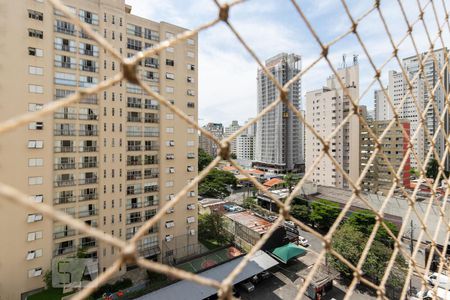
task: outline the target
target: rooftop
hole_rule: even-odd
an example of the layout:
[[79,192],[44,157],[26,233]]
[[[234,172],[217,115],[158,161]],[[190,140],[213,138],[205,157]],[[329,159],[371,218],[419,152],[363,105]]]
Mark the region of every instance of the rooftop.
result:
[[240,211],[242,212],[230,213],[226,214],[225,216],[238,223],[252,230],[261,234],[263,234],[268,231],[268,230],[272,224],[268,221],[262,218],[255,215],[249,211]]
[[264,186],[271,188],[272,187],[276,185],[284,183],[284,181],[278,178],[273,178],[269,180],[268,179],[265,183],[264,181]]

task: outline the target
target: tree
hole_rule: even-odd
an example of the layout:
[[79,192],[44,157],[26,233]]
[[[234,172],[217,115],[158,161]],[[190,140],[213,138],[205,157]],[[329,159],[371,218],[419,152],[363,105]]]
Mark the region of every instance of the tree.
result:
[[318,201],[312,202],[311,207],[310,219],[314,226],[317,226],[318,228],[328,230],[334,222],[339,214],[340,210],[341,210],[338,204],[324,199],[319,199]]
[[[334,233],[332,241],[332,248],[355,266],[357,265],[369,236],[360,231],[351,223],[346,222]],[[387,263],[392,255],[393,249],[376,240],[372,244],[364,262],[362,269],[364,276],[369,277],[378,284],[386,271]],[[390,273],[389,281],[391,286],[403,286],[405,270],[406,265],[403,258],[399,255],[394,263],[394,271]],[[332,255],[326,255],[331,266],[339,272],[344,277],[349,278],[353,278],[353,271],[345,264]]]
[[228,186],[236,187],[237,181],[233,173],[216,169],[212,169],[208,174],[199,184],[199,194],[202,196],[216,198],[224,198],[230,195],[230,190],[229,192]]
[[420,172],[416,169],[415,168],[411,168],[409,172],[411,176],[415,176],[413,177],[418,178],[420,176]]
[[228,233],[225,229],[224,217],[220,214],[216,213],[211,213],[209,214],[203,214],[199,215],[198,222],[199,240],[211,240],[216,241],[220,244],[225,244],[231,239]]
[[230,158],[233,159],[237,159],[237,155],[233,152],[230,154]]
[[52,287],[52,271],[50,270],[46,270],[43,277],[43,280],[46,286],[46,289],[48,289]]
[[249,197],[245,199],[244,198],[242,206],[247,209],[251,209],[255,206],[257,205],[255,199],[256,198]]
[[294,185],[296,184],[297,180],[296,176],[289,172],[285,175],[284,175],[283,179],[285,183],[285,186],[288,187],[289,191],[289,193],[291,193]]
[[[374,213],[368,210],[360,210],[352,213],[345,223],[348,224],[368,237],[370,235],[376,222],[375,215]],[[387,246],[392,248],[394,244],[394,241],[385,228],[381,224],[375,237],[376,240],[382,243]],[[398,228],[392,223],[388,221],[382,221],[396,237],[398,233]]]
[[429,178],[436,179],[439,171],[439,165],[437,160],[435,159],[431,159],[428,164],[426,170],[426,174],[427,178]]
[[201,171],[213,161],[213,157],[201,148],[199,148],[198,151],[198,170]]
[[305,223],[305,222],[309,222],[310,211],[308,206],[306,205],[294,204],[291,209],[291,215],[295,218]]

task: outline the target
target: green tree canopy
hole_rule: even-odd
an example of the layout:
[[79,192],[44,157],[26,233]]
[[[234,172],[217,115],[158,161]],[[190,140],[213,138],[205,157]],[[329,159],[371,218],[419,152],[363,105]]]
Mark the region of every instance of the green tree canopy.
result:
[[320,199],[311,203],[311,211],[309,219],[313,224],[319,228],[324,229],[329,229],[335,221],[341,210],[338,204],[324,199]]
[[199,193],[201,196],[217,198],[222,198],[226,197],[230,195],[230,191],[228,190],[227,185],[236,186],[237,181],[233,173],[216,169],[212,169],[208,174],[199,184]]
[[426,174],[427,178],[431,178],[436,179],[439,171],[439,165],[436,159],[431,159],[428,164],[426,170]]
[[209,214],[203,214],[199,215],[198,223],[199,239],[202,240],[213,240],[223,244],[227,243],[231,239],[228,233],[225,229],[224,218],[221,214],[215,213],[211,213]]
[[[375,214],[368,210],[360,210],[352,213],[345,223],[350,225],[357,230],[361,232],[366,236],[370,235],[375,225]],[[394,245],[394,241],[385,228],[381,224],[375,238],[377,241],[381,242],[387,246],[391,247]],[[382,221],[396,237],[399,231],[396,226],[392,223],[388,221]]]
[[207,152],[200,148],[198,150],[198,170],[200,171],[202,170],[212,162],[213,158],[212,156],[207,153]]
[[310,212],[309,207],[306,205],[294,204],[291,209],[291,215],[295,218],[303,222],[309,222],[309,218]]

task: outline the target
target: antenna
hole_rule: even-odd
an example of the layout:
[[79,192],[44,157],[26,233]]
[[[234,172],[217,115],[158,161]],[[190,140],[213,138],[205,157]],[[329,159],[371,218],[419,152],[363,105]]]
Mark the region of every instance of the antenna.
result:
[[358,57],[359,55],[358,54],[354,54],[353,57],[353,63],[354,65],[358,65]]

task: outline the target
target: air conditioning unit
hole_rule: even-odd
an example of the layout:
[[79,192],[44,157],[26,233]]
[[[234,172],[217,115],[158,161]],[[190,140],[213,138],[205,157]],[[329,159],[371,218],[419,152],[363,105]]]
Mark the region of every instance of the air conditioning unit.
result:
[[191,229],[189,232],[189,234],[193,236],[194,234],[195,236],[195,229]]
[[174,212],[174,208],[172,207],[173,208],[169,208],[166,213],[169,214],[173,213]]
[[169,242],[173,240],[173,235],[166,235],[165,238],[166,242]]

